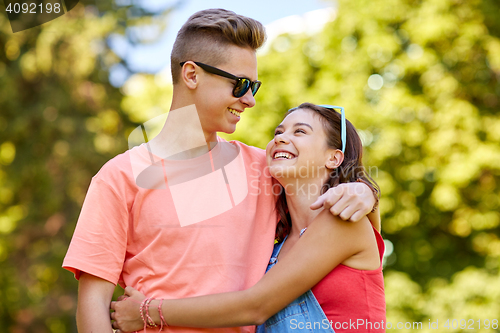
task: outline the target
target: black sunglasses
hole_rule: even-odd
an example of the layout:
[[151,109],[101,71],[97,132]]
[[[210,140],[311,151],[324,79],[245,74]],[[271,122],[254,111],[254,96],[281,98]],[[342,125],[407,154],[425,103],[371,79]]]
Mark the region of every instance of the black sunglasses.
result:
[[[235,85],[232,92],[234,97],[239,98],[245,95],[251,87],[252,95],[256,94],[261,85],[261,82],[257,80],[252,82],[249,78],[242,77],[238,77],[215,67],[207,65],[203,63],[199,62],[193,62],[198,66],[207,72],[213,74],[228,78],[236,81]],[[187,61],[185,61],[180,63],[181,68]]]

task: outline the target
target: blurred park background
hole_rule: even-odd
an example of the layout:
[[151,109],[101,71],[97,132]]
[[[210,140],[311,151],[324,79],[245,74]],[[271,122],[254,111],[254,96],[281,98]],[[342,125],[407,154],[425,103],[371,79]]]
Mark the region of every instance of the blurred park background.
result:
[[[500,309],[500,186],[500,24],[500,1],[494,0],[338,0],[330,21],[317,33],[286,33],[270,40],[267,50],[259,53],[259,79],[264,83],[257,96],[257,106],[245,112],[235,134],[228,137],[264,148],[286,110],[305,101],[345,106],[347,116],[359,130],[365,149],[365,163],[383,190],[380,205],[384,237],[389,245],[385,266],[385,281],[387,296],[387,321],[392,322],[423,322],[422,332],[460,332],[462,328],[450,320],[474,320],[474,330],[481,332],[499,331]],[[137,44],[149,42],[140,29],[164,29],[172,7],[153,12],[126,2],[92,5],[84,1],[67,14],[47,24],[13,35],[6,15],[0,15],[0,332],[19,333],[76,332],[75,320],[77,281],[61,267],[87,189],[92,177],[107,160],[127,149],[127,135],[139,124],[168,111],[173,87],[164,74],[134,72],[122,86],[110,84],[110,70],[129,64],[109,47],[109,35],[118,34]],[[439,330],[428,329],[428,320],[439,321]],[[449,318],[449,328],[442,327]],[[415,329],[397,330],[409,333]]]

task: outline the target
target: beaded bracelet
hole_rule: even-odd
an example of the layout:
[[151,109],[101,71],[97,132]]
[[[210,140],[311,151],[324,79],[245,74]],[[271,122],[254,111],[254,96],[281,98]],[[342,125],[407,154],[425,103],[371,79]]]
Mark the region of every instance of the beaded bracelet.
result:
[[148,297],[141,302],[140,309],[139,308],[141,318],[144,324],[144,331],[146,331],[147,323],[144,317],[144,307],[148,299]]
[[150,316],[149,313],[149,305],[153,299],[154,298],[147,298],[142,301],[142,302],[139,309],[141,318],[144,324],[144,330],[147,328],[152,328],[157,327],[156,323],[154,321]]
[[[159,326],[157,325],[149,314],[149,307],[150,303],[155,299],[151,298],[147,298],[142,301],[142,302],[139,309],[141,318],[144,324],[144,331],[148,328],[154,328]],[[160,301],[158,307],[159,314],[160,318],[160,331],[162,331],[164,326],[167,327],[169,326],[164,317],[162,311],[162,307],[163,299],[160,299]]]
[[149,306],[151,302],[152,300],[153,302],[153,298],[148,298],[148,299],[145,305],[146,309],[145,308],[146,314],[145,312],[148,325],[149,328],[154,328],[158,326],[156,324],[149,314]]

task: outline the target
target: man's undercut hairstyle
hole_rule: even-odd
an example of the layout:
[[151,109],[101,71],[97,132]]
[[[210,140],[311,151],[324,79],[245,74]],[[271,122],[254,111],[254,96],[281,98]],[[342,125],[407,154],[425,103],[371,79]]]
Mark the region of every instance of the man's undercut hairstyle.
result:
[[190,17],[178,32],[176,40],[174,44],[171,56],[171,66],[172,78],[174,85],[178,82],[181,70],[180,63],[186,61],[196,61],[208,64],[212,66],[223,64],[228,61],[227,48],[231,45],[256,50],[261,47],[266,38],[264,26],[259,22],[255,20],[224,9],[208,9],[197,12]]

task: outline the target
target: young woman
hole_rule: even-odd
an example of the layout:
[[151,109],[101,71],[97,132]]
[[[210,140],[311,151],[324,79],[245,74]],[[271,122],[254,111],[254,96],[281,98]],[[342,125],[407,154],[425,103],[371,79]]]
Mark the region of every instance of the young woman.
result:
[[305,103],[288,112],[283,121],[276,129],[274,138],[267,146],[267,161],[271,175],[280,183],[281,192],[276,206],[281,217],[276,234],[278,239],[266,274],[257,284],[247,290],[176,300],[151,300],[132,288],[125,289],[127,298],[112,304],[114,325],[118,333],[142,329],[150,319],[150,324],[191,327],[226,327],[264,324],[257,328],[258,332],[383,332],[385,319],[385,302],[381,260],[384,252],[383,239],[366,217],[359,223],[346,222],[325,211],[310,210],[310,205],[327,189],[344,182],[363,181],[378,189],[377,185],[366,173],[361,161],[362,155],[362,146],[354,126],[332,108]]

